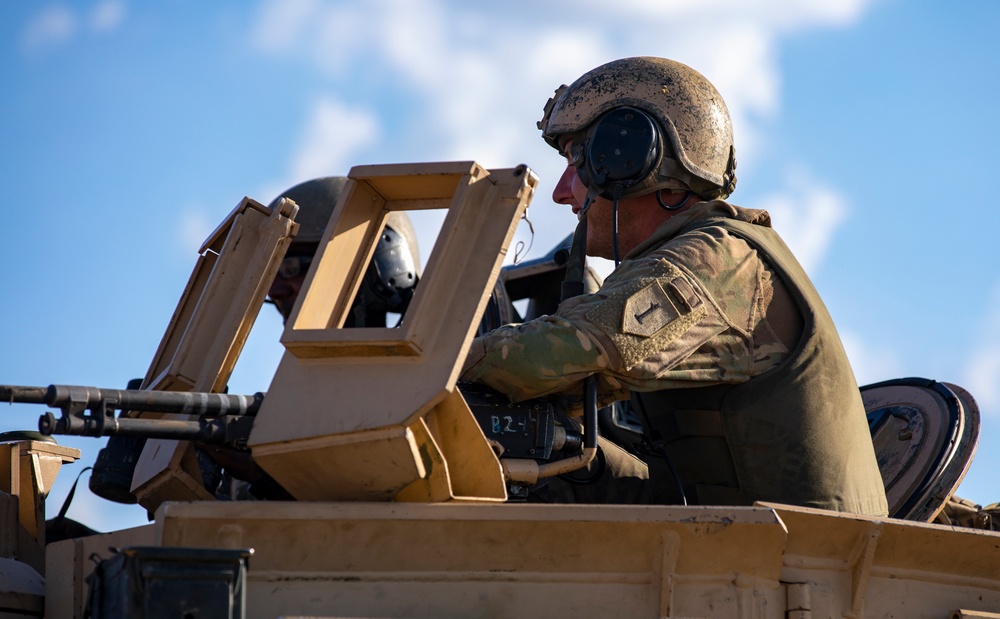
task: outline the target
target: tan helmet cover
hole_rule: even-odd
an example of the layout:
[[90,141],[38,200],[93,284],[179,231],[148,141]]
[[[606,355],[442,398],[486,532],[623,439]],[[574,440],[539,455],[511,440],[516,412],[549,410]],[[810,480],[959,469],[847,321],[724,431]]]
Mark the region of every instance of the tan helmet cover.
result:
[[645,193],[664,186],[664,182],[673,177],[687,184],[692,190],[706,198],[725,198],[735,189],[735,154],[730,116],[722,96],[706,78],[692,68],[676,61],[653,57],[630,57],[609,62],[586,73],[570,85],[561,87],[545,107],[545,114],[538,126],[547,142],[561,152],[566,140],[583,132],[604,113],[615,108],[629,106],[643,110],[657,120],[670,144],[664,147],[673,151],[673,158],[668,151],[664,161],[639,193]]

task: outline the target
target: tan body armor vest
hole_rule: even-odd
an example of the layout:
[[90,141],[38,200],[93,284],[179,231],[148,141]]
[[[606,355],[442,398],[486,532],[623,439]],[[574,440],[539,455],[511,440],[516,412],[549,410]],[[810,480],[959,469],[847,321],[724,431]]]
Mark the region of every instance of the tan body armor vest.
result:
[[747,241],[780,276],[800,309],[804,325],[802,337],[782,364],[744,383],[633,394],[633,402],[647,414],[653,437],[662,439],[673,472],[663,458],[648,458],[655,502],[679,503],[676,481],[680,483],[689,504],[749,505],[758,500],[877,516],[887,514],[886,499],[858,386],[832,319],[807,275],[779,236],[770,228],[724,218],[703,219],[682,230],[680,235],[702,227],[718,226]]

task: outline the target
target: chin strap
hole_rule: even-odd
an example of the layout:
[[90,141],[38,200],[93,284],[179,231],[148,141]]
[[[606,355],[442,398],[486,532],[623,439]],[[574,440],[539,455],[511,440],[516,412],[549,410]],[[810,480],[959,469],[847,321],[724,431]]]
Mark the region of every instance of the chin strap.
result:
[[589,209],[597,195],[597,190],[589,190],[583,206],[578,215],[579,221],[574,233],[571,247],[566,265],[566,273],[561,286],[560,300],[563,301],[569,298],[583,294],[586,262],[586,250],[587,224],[586,219]]

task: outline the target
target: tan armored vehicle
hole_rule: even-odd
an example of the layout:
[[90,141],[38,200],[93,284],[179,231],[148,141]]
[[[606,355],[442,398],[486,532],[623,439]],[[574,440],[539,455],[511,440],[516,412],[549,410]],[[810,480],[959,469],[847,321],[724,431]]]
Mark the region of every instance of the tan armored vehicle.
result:
[[[517,406],[457,385],[459,371],[499,275],[514,290],[527,278],[550,272],[551,265],[500,273],[503,256],[538,180],[526,166],[492,171],[466,162],[355,167],[338,203],[281,340],[286,350],[265,396],[224,395],[229,375],[297,226],[295,202],[284,200],[269,208],[245,198],[209,238],[148,371],[138,390],[2,387],[1,398],[46,404],[60,412],[42,417],[43,431],[100,435],[127,434],[149,436],[132,476],[131,491],[156,518],[146,526],[46,544],[44,498],[61,465],[72,463],[79,453],[38,437],[0,442],[0,617],[107,617],[688,617],[721,618],[911,617],[920,618],[1000,617],[1000,533],[934,524],[970,462],[978,434],[978,411],[971,396],[956,385],[909,379],[863,389],[893,518],[868,518],[781,505],[714,507],[532,504],[518,500],[529,485],[579,466],[594,457],[597,423],[587,416],[582,434],[562,426],[541,402]],[[444,224],[407,312],[397,328],[341,328],[390,212],[446,208]],[[219,501],[205,489],[194,444],[182,438],[252,456],[262,475],[288,493],[287,500]]]

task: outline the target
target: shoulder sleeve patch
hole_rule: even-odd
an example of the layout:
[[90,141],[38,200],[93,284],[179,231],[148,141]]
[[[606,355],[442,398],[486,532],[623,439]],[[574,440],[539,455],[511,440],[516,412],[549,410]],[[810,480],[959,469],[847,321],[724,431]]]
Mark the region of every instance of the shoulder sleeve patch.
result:
[[646,338],[654,335],[679,317],[680,313],[661,286],[658,281],[654,281],[626,299],[622,320],[622,332]]
[[665,265],[660,268],[668,272],[658,277],[638,277],[618,287],[602,302],[597,304],[587,312],[586,317],[597,329],[595,334],[598,340],[618,353],[624,370],[629,371],[654,356],[664,360],[689,354],[691,346],[699,345],[703,339],[701,332],[684,336],[709,313],[705,300],[696,287],[674,267]]
[[[658,281],[654,281],[626,299],[622,320],[622,332],[641,337],[651,337],[680,317],[697,309],[704,302],[688,281],[682,277],[676,277],[665,285],[673,295],[667,293]],[[671,296],[679,302],[672,301]]]

